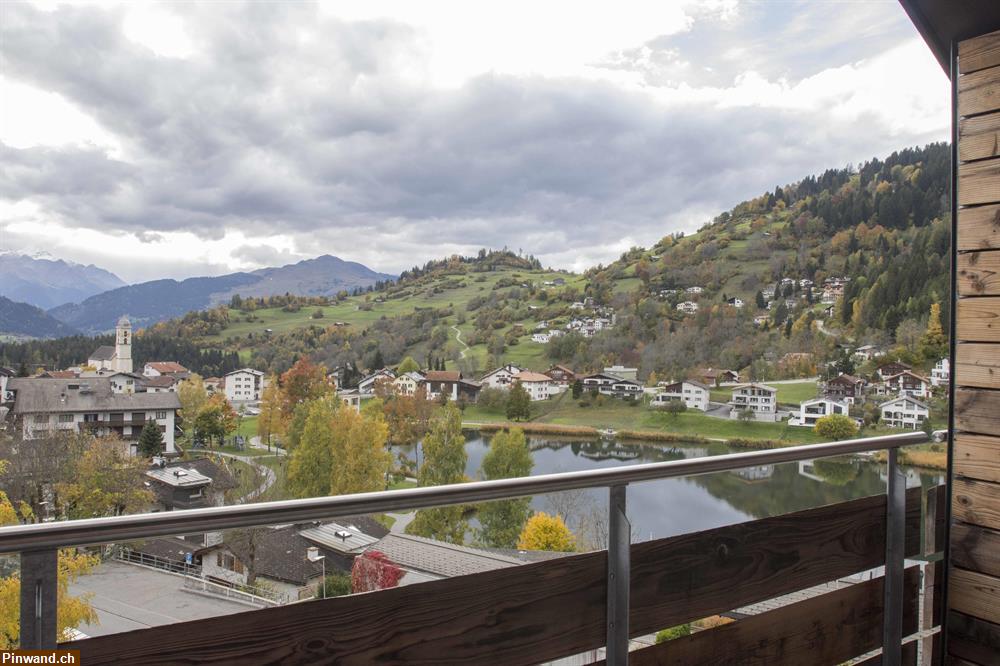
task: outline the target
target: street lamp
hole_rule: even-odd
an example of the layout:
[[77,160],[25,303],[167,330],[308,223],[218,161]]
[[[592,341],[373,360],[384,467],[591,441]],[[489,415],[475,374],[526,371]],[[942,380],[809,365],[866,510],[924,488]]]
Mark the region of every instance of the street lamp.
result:
[[321,590],[322,598],[325,598],[325,555],[320,555],[318,547],[307,547],[307,559],[311,562],[321,562],[322,573],[321,584]]

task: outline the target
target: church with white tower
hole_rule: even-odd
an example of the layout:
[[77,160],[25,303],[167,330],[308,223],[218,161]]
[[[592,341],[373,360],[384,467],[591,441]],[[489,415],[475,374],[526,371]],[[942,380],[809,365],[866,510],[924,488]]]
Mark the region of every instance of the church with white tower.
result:
[[88,357],[87,364],[98,371],[106,371],[132,373],[133,365],[131,349],[132,345],[132,328],[129,319],[123,315],[117,323],[115,331],[115,346],[101,346]]

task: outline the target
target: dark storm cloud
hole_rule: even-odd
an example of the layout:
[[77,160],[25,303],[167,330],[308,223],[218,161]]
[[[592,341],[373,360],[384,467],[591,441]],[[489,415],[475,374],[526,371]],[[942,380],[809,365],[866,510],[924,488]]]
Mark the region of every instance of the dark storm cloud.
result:
[[[75,224],[138,234],[186,229],[206,238],[220,238],[227,227],[241,229],[248,237],[285,232],[294,236],[299,254],[315,254],[354,238],[366,260],[385,270],[404,268],[453,248],[505,245],[566,260],[576,251],[594,256],[625,237],[648,242],[674,230],[695,211],[716,211],[805,174],[899,147],[874,120],[862,127],[774,109],[653,104],[647,95],[603,83],[569,79],[484,75],[455,90],[434,90],[401,72],[426,57],[412,28],[388,21],[345,22],[323,17],[307,4],[252,3],[239,7],[221,4],[190,6],[186,24],[198,52],[187,60],[161,57],[123,36],[120,11],[73,6],[45,14],[27,6],[6,6],[0,62],[6,75],[65,96],[121,142],[123,157],[117,161],[94,149],[30,149],[10,152],[13,166],[0,177],[0,193],[9,200],[28,200]],[[267,262],[281,253],[249,244],[233,254],[243,260]]]

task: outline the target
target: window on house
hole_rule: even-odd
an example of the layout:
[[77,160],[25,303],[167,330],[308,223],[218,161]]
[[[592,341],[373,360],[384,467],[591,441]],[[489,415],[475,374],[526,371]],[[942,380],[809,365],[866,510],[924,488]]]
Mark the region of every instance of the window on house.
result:
[[58,418],[60,423],[72,423],[74,420],[74,414],[60,414]]
[[167,412],[165,411],[157,411],[155,417],[155,418],[159,420],[166,419],[167,417]]
[[47,424],[49,421],[49,416],[46,414],[36,414],[33,419],[34,424]]

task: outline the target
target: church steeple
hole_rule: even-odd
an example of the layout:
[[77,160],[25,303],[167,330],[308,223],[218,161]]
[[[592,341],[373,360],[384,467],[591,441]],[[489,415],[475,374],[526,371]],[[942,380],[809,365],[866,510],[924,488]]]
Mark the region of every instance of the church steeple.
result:
[[133,368],[131,351],[132,337],[131,323],[127,317],[123,315],[119,320],[116,326],[115,355],[113,361],[113,369],[120,372],[132,372]]

